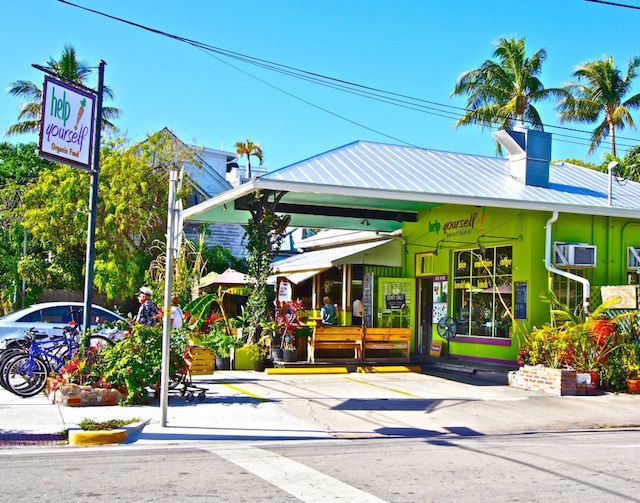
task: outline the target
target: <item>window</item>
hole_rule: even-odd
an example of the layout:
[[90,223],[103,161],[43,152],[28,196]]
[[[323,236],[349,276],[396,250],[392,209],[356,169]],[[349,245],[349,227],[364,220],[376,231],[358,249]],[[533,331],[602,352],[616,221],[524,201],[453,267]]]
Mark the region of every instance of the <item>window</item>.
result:
[[40,310],[36,310],[19,319],[18,322],[27,323],[40,323],[42,320],[42,311]]
[[102,309],[97,308],[93,307],[91,313],[92,317],[91,320],[91,324],[101,324],[106,323],[115,322],[119,320],[119,318],[112,314]]
[[47,323],[58,323],[65,324],[72,320],[71,319],[72,314],[69,306],[58,306],[46,308],[42,310],[42,322]]
[[[577,309],[582,307],[583,291],[583,285],[579,282],[571,280],[563,276],[555,274],[553,277],[553,291],[559,301],[567,305],[574,313]],[[585,269],[570,269],[569,272],[577,276],[585,277]]]
[[511,324],[510,312],[512,304],[512,246],[482,247],[471,250],[461,250],[454,252],[454,313],[457,324],[457,333],[463,335],[508,338]]

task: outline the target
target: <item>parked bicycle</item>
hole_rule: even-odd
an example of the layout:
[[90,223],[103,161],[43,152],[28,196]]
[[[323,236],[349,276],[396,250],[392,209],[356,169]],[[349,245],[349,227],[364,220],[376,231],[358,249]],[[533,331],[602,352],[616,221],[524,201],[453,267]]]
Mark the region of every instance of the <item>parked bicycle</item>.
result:
[[[32,330],[25,331],[24,337],[17,342],[21,347],[11,347],[4,350],[0,359],[0,383],[4,388],[21,397],[29,397],[37,394],[44,389],[48,377],[62,368],[72,357],[74,352],[79,349],[82,342],[79,332],[74,324],[63,328],[63,337],[42,338],[40,334]],[[88,347],[97,348],[107,348],[113,345],[112,341],[104,336],[92,335],[88,339]]]

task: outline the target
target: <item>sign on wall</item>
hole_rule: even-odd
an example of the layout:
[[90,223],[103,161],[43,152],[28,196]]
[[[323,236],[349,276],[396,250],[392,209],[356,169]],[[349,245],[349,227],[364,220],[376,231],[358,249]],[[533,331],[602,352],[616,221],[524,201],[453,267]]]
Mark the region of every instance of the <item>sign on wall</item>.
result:
[[292,297],[292,288],[291,284],[287,281],[280,281],[278,288],[278,301],[283,302],[287,302],[291,301]]
[[618,286],[602,286],[601,289],[602,301],[604,302],[611,301],[610,309],[637,309],[637,285],[620,285]]
[[71,165],[86,170],[91,170],[91,158],[94,130],[94,120],[97,97],[91,93],[46,75],[44,79],[41,126],[39,144],[39,156],[53,161]]
[[514,295],[513,306],[514,318],[518,320],[524,320],[528,319],[528,286],[527,282],[524,281],[520,282],[514,282]]

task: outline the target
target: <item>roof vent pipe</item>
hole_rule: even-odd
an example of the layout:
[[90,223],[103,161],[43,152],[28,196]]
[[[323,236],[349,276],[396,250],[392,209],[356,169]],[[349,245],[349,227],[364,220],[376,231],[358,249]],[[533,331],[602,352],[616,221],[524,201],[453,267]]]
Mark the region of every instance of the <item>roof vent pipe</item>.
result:
[[508,155],[511,176],[527,185],[543,187],[549,187],[549,166],[551,158],[551,134],[516,126],[511,130],[501,130],[493,133],[494,137],[506,151]]
[[582,283],[583,287],[583,308],[586,315],[590,315],[590,283],[587,279],[562,270],[558,269],[551,265],[551,255],[553,251],[553,244],[551,237],[552,224],[558,219],[558,212],[554,210],[552,217],[547,221],[546,226],[545,258],[545,266],[548,271],[578,282]]
[[612,206],[612,184],[613,172],[618,165],[618,161],[610,161],[607,167],[609,176],[608,183],[608,206]]

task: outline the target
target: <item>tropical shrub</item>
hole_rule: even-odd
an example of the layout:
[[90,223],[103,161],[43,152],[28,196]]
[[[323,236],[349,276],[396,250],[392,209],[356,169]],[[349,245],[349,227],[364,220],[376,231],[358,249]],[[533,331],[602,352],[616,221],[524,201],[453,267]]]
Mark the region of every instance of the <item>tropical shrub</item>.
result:
[[[149,327],[137,323],[131,330],[130,334],[111,348],[104,352],[100,366],[102,373],[101,382],[111,387],[118,388],[126,388],[127,394],[124,405],[147,403],[148,397],[147,387],[153,386],[158,387],[161,379],[162,349],[162,326]],[[171,335],[171,352],[169,360],[169,375],[172,376],[184,370],[185,366],[184,356],[187,348],[187,342],[185,337],[174,331]]]

